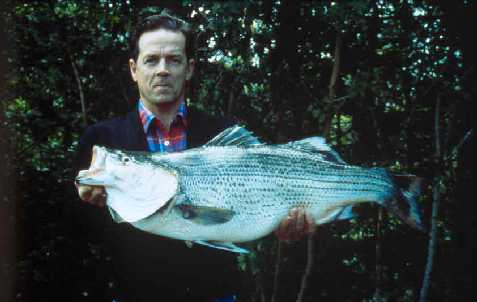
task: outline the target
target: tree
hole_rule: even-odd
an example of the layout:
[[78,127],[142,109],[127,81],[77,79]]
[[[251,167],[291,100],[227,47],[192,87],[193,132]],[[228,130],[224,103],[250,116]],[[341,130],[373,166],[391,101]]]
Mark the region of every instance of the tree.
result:
[[[71,182],[71,162],[75,147],[85,125],[126,112],[137,97],[126,65],[128,33],[137,16],[170,8],[191,19],[198,30],[198,73],[190,90],[190,106],[235,118],[268,142],[281,142],[312,135],[323,135],[350,164],[388,167],[396,174],[414,174],[428,179],[441,178],[439,213],[434,219],[433,272],[428,279],[428,300],[462,298],[473,291],[473,272],[466,266],[475,253],[475,217],[469,214],[476,207],[468,197],[472,177],[470,161],[474,139],[461,140],[472,127],[471,104],[476,95],[474,44],[472,40],[476,4],[470,0],[451,4],[438,1],[347,1],[342,3],[323,1],[163,1],[160,7],[153,7],[149,1],[90,1],[56,0],[52,1],[10,1],[3,4],[1,28],[9,46],[0,65],[5,79],[2,83],[0,132],[1,214],[9,219],[0,219],[9,231],[6,239],[0,238],[0,252],[9,254],[0,263],[9,267],[4,275],[12,285],[16,277],[15,297],[25,300],[113,300],[115,281],[108,262],[108,253],[102,246],[84,239],[81,250],[74,248],[82,230],[73,231],[70,213],[76,198]],[[320,226],[314,238],[313,267],[307,271],[309,284],[303,291],[303,300],[337,301],[360,300],[414,301],[419,297],[428,253],[427,237],[404,226],[395,218],[370,206],[356,208],[359,219]],[[244,271],[245,294],[253,301],[268,301],[273,295],[281,301],[296,300],[306,263],[306,242],[279,247],[272,236],[250,244],[255,252],[248,256],[240,256],[238,263]],[[420,199],[424,220],[430,224],[434,186],[429,181]],[[5,250],[1,243],[13,240],[13,233],[19,242],[16,249]],[[435,157],[437,145],[447,146],[447,157]],[[277,257],[281,265],[275,276]]]

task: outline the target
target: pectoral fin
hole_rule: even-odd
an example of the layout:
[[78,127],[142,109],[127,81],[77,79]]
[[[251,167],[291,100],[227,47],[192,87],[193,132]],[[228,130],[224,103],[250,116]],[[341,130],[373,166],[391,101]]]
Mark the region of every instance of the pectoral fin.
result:
[[107,207],[112,218],[116,223],[121,223],[126,222],[114,209],[108,206],[109,207]]
[[191,220],[199,224],[205,225],[222,224],[227,222],[232,219],[235,214],[235,212],[231,210],[212,207],[201,206],[197,206],[189,204],[179,204],[174,207],[178,210],[181,211],[183,218]]
[[230,242],[207,241],[205,241],[201,240],[197,240],[193,242],[199,244],[218,249],[220,249],[232,252],[239,253],[249,253],[250,251],[246,249],[240,247]]

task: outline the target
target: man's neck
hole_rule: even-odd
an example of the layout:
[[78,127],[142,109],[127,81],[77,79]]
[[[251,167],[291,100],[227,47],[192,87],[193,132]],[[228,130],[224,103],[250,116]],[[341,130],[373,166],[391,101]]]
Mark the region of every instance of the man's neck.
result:
[[172,123],[176,117],[179,108],[184,98],[179,98],[175,101],[166,103],[156,104],[152,104],[143,102],[144,106],[152,112],[160,121],[165,128],[169,131]]

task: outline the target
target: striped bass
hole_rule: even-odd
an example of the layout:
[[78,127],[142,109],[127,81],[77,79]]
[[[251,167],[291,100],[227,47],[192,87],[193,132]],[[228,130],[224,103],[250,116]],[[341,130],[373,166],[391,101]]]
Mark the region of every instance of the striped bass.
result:
[[304,208],[315,220],[317,225],[339,220],[353,218],[352,206],[364,202],[375,202],[386,208],[406,223],[417,229],[423,229],[416,200],[419,194],[419,179],[414,180],[408,188],[400,188],[387,170],[380,168],[365,168],[346,164],[334,150],[320,137],[313,137],[284,144],[271,145],[263,144],[247,130],[238,125],[225,130],[203,146],[175,153],[130,152],[94,146],[92,163],[89,169],[80,171],[76,179],[79,184],[104,186],[107,193],[107,205],[115,222],[126,222],[144,231],[181,240],[190,241],[235,252],[248,252],[233,243],[258,239],[274,231],[288,214],[291,208]]

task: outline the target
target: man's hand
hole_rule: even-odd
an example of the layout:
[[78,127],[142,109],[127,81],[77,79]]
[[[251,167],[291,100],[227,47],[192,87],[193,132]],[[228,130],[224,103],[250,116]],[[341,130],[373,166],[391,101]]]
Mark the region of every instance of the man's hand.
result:
[[106,192],[104,187],[102,186],[95,186],[83,185],[75,184],[80,198],[83,201],[97,206],[104,207],[106,203]]
[[315,231],[316,225],[312,216],[303,209],[297,208],[291,209],[289,215],[281,223],[275,233],[279,240],[284,241],[294,241],[301,240],[307,234],[313,233]]

